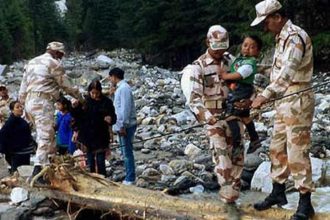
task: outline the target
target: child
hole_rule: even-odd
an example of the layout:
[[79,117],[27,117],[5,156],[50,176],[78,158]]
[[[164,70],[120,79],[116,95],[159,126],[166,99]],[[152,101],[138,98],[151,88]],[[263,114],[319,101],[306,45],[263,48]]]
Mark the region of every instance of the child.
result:
[[74,128],[75,132],[74,136],[74,140],[76,140],[87,148],[87,154],[88,164],[90,168],[90,172],[97,172],[105,176],[106,175],[105,160],[106,152],[109,148],[110,137],[109,132],[109,127],[115,123],[116,123],[116,115],[112,100],[102,94],[102,89],[100,81],[94,79],[88,87],[88,96],[86,97],[86,101],[83,105],[79,105],[72,110],[72,114],[74,118],[75,123]]
[[72,118],[69,109],[71,106],[71,102],[68,100],[63,96],[61,96],[56,102],[56,106],[58,110],[58,111],[56,115],[55,129],[57,132],[56,138],[56,142],[59,154],[62,155],[68,153],[72,155],[75,150],[75,145],[72,141],[72,137],[73,133],[71,126]]
[[[259,55],[262,46],[262,42],[260,38],[256,36],[247,36],[244,40],[241,47],[241,56],[234,60],[233,64],[231,66],[231,72],[229,73],[222,71],[220,73],[221,78],[229,83],[229,89],[230,89],[227,102],[226,112],[228,115],[239,116],[242,121],[245,125],[249,134],[250,140],[250,145],[247,153],[252,153],[261,146],[258,135],[255,129],[253,121],[250,117],[250,108],[251,101],[250,99],[254,91],[253,83],[254,79],[257,69],[256,63],[256,59]],[[237,119],[234,119],[227,122],[231,130],[233,138],[233,146],[235,147],[241,144],[241,139]]]
[[30,154],[32,154],[34,150],[32,145],[33,139],[31,135],[31,131],[28,123],[21,117],[23,114],[23,108],[19,101],[13,101],[9,104],[9,108],[11,113],[8,119],[3,126],[0,131],[0,151],[5,154],[6,161],[10,164],[11,168],[11,173],[15,172],[19,166],[24,165],[30,165]]

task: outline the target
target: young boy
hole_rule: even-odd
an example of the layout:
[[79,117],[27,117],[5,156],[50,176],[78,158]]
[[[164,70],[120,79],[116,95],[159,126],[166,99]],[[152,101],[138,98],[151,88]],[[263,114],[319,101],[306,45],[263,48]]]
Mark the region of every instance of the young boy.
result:
[[[259,37],[255,36],[248,36],[245,37],[241,47],[241,56],[234,60],[233,64],[231,66],[231,72],[229,73],[222,71],[220,73],[221,78],[228,82],[230,91],[229,92],[227,105],[226,112],[228,115],[239,116],[242,121],[245,125],[249,134],[250,140],[250,145],[247,153],[252,153],[256,150],[261,146],[258,134],[257,133],[253,121],[250,117],[250,111],[249,106],[251,103],[250,97],[251,97],[254,91],[253,83],[254,79],[257,69],[256,63],[256,59],[259,55],[262,46],[262,42]],[[239,146],[241,143],[241,139],[237,119],[234,119],[227,122],[231,130],[233,139],[233,147]]]

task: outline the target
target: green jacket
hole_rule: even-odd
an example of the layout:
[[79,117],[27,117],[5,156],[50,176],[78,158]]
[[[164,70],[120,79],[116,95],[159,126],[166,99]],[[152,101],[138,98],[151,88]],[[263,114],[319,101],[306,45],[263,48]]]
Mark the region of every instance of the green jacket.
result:
[[237,58],[236,58],[234,62],[232,63],[231,67],[230,72],[233,73],[237,72],[238,68],[242,66],[243,65],[251,65],[253,69],[253,73],[248,77],[244,79],[239,80],[236,82],[240,83],[249,84],[253,84],[254,79],[257,72],[256,59],[253,57],[247,57],[241,56]]

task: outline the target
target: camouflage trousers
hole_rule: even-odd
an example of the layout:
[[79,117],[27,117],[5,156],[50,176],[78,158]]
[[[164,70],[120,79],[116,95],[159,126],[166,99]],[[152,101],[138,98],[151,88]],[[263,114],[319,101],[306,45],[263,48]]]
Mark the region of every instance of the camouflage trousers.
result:
[[[295,187],[302,193],[305,193],[314,189],[312,178],[311,162],[309,156],[311,137],[311,129],[314,110],[314,95],[312,91],[308,91],[297,95],[290,96],[276,103],[276,112],[274,124],[273,135],[270,147],[270,156],[272,164],[271,171],[271,176],[273,180],[279,183],[284,183],[291,173],[295,183]],[[289,94],[300,90],[304,88],[298,86],[290,87],[286,93]]]
[[[212,151],[213,157],[213,161],[215,165],[214,171],[217,176],[218,182],[221,187],[219,192],[220,198],[226,202],[233,202],[239,197],[240,187],[240,179],[243,168],[244,162],[244,147],[242,144],[240,147],[233,149],[230,129],[226,121],[219,121],[214,125],[207,125],[207,133],[210,140],[210,146]],[[243,134],[243,126],[241,122],[239,122],[241,130],[241,134]]]
[[55,132],[55,122],[54,115],[55,109],[53,101],[52,101],[38,97],[29,98],[29,95],[25,103],[25,108],[27,119],[31,121],[34,125],[36,129],[36,136],[37,134],[36,140],[38,144],[36,154],[36,158],[35,165],[45,165],[49,164],[49,156],[56,153]]

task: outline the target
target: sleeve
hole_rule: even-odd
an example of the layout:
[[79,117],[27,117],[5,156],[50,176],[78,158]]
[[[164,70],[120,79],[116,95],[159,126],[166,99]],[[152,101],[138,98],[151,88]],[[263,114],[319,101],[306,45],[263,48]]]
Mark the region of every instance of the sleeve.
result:
[[[300,39],[298,35],[289,36],[288,42],[283,55],[282,64],[279,71],[278,77],[268,85],[264,91],[261,95],[269,99],[277,94],[285,92],[291,83],[293,78],[297,71],[302,60],[303,52],[303,44]],[[275,65],[273,68],[277,68]]]
[[195,115],[198,121],[201,122],[207,122],[211,120],[213,116],[212,115],[210,111],[206,108],[202,100],[202,98],[204,94],[204,88],[203,75],[201,67],[198,65],[188,65],[183,71],[188,73],[183,73],[189,75],[189,77],[186,77],[187,81],[182,83],[188,83],[189,85],[188,89],[186,92],[188,100],[187,101],[189,106],[191,110]]
[[83,116],[84,112],[82,108],[82,104],[79,104],[76,108],[72,108],[71,112],[70,113],[70,114],[72,118],[72,126],[71,124],[72,130],[77,131],[81,130],[80,129],[81,123],[83,119]]
[[7,121],[1,129],[0,132],[0,153],[6,153],[7,151],[7,141],[6,141],[8,136],[8,132],[9,122]]
[[19,91],[19,98],[20,102],[24,103],[27,95],[27,74],[26,67],[25,65],[24,70],[23,77],[21,83]]
[[122,126],[119,128],[123,127],[127,127],[129,124],[130,117],[131,113],[132,105],[133,96],[130,90],[126,88],[122,90],[122,93],[120,97],[122,109]]
[[246,64],[245,64],[241,66],[237,69],[237,73],[239,73],[243,79],[247,78],[248,77],[253,73],[253,69],[252,65]]
[[74,87],[74,86],[69,80],[66,74],[65,73],[64,68],[60,65],[58,65],[53,69],[52,74],[56,82],[59,86],[59,87],[63,89],[66,93],[82,102],[83,102],[83,100],[82,96],[81,96],[78,88]]
[[109,114],[111,118],[111,125],[114,125],[116,123],[117,119],[116,112],[115,114],[115,109],[113,103],[111,99],[109,99]]

